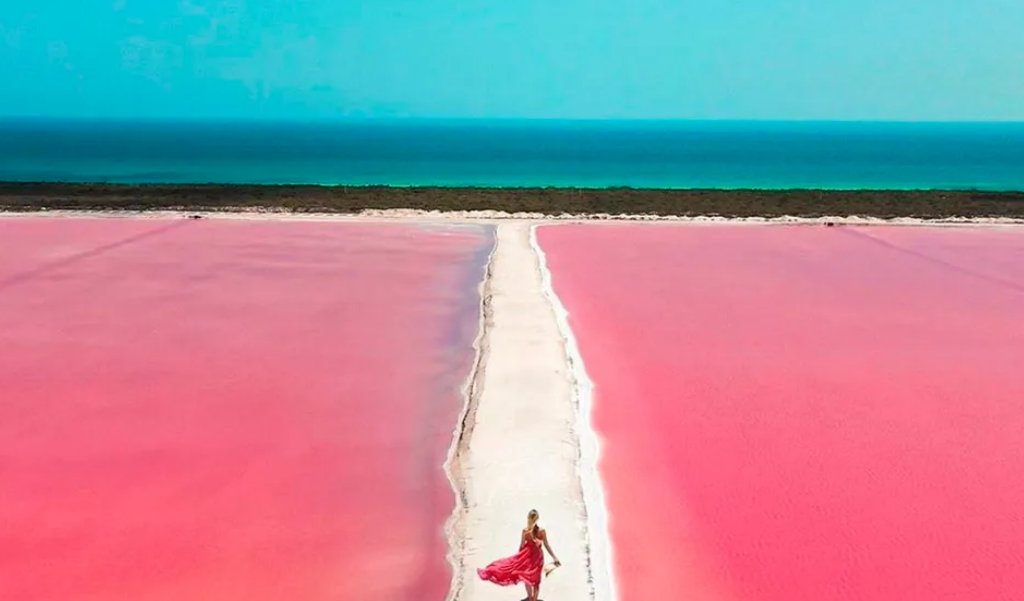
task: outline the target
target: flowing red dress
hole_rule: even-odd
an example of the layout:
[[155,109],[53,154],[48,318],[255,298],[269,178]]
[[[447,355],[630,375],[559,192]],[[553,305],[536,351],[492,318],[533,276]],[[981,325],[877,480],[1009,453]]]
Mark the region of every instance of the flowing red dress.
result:
[[503,586],[510,586],[523,583],[533,586],[539,586],[544,563],[544,557],[539,538],[530,533],[526,537],[517,554],[513,556],[497,560],[482,569],[477,570],[479,577],[484,580]]

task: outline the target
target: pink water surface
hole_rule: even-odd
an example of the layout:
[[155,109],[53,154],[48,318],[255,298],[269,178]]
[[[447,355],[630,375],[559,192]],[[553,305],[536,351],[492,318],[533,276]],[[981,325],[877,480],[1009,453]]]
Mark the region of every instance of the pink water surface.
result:
[[1018,231],[800,227],[571,225],[540,228],[539,239],[548,256],[557,292],[566,305],[588,371],[595,383],[595,424],[603,440],[601,470],[606,488],[615,566],[622,601],[672,598],[749,601],[837,600],[864,601],[984,601],[1024,599],[1024,259],[1024,234]]
[[478,314],[477,286],[491,238],[484,228],[425,229],[412,226],[206,220],[0,219],[0,599],[21,601],[290,600],[360,599],[366,601],[443,600],[450,583],[442,527],[454,500],[441,467],[461,406],[459,387],[469,370]]

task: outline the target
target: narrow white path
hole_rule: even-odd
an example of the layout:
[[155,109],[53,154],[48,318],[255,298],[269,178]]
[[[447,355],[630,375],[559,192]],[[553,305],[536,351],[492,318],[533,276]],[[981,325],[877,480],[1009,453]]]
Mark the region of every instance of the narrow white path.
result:
[[514,601],[525,597],[523,586],[504,589],[478,579],[475,570],[498,558],[515,554],[528,510],[536,508],[563,565],[541,584],[541,598],[553,601],[584,601],[592,598],[586,536],[586,515],[578,469],[579,443],[575,435],[577,419],[571,374],[558,322],[545,292],[537,255],[531,244],[530,223],[516,222],[499,225],[486,293],[486,331],[481,342],[482,366],[473,387],[474,394],[467,417],[467,434],[456,455],[453,472],[462,488],[464,506],[454,524],[453,541],[458,555],[454,597],[458,601]]

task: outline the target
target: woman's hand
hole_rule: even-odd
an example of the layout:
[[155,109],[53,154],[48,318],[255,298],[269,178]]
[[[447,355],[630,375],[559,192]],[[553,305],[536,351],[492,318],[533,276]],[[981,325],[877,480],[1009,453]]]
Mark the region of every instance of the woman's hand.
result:
[[556,559],[554,562],[554,564],[556,567],[560,567],[561,566],[561,562],[560,561]]

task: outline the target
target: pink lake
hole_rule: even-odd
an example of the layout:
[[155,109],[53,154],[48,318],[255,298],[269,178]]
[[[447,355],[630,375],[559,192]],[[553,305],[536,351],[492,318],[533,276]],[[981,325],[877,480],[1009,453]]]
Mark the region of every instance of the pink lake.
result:
[[0,598],[15,600],[302,600],[353,599],[380,601],[444,599],[451,578],[442,529],[455,501],[441,467],[462,405],[459,388],[470,368],[478,320],[478,286],[492,238],[488,228],[226,220],[42,219],[0,219]]
[[601,468],[606,490],[620,601],[678,598],[731,601],[907,601],[992,601],[1024,598],[1024,291],[1024,230],[990,229],[623,225],[542,226],[538,234],[595,388],[594,419],[603,442]]

